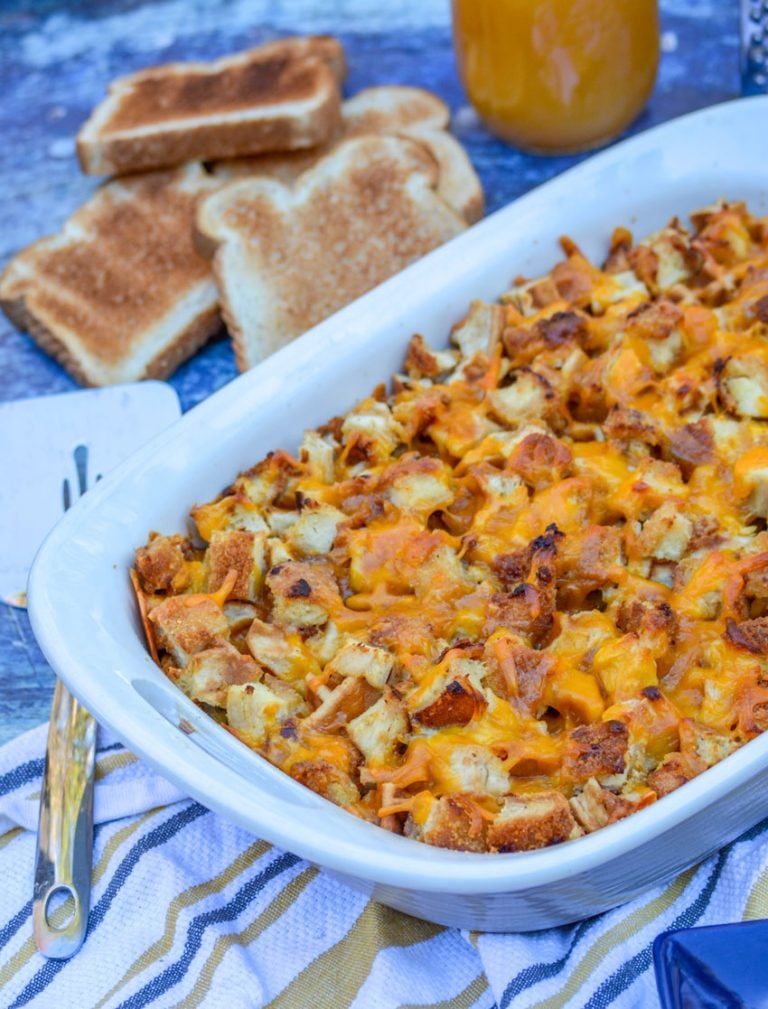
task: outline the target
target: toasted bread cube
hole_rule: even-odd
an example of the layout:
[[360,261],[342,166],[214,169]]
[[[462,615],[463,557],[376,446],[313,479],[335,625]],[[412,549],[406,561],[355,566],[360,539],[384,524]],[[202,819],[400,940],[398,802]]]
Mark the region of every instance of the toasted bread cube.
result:
[[738,458],[733,468],[734,478],[734,490],[738,498],[745,501],[751,515],[764,518],[768,517],[768,449],[762,446],[752,448]]
[[332,438],[321,436],[317,431],[306,430],[300,448],[300,457],[307,467],[309,476],[325,484],[330,484],[334,481],[335,473],[335,453],[338,445]]
[[736,622],[730,617],[727,621],[725,636],[729,643],[740,649],[762,656],[768,656],[768,616],[763,616]]
[[339,649],[326,667],[326,672],[347,677],[364,677],[372,687],[383,690],[394,664],[394,656],[385,649],[357,641],[350,641]]
[[177,679],[178,686],[192,699],[217,707],[226,707],[228,689],[230,685],[257,682],[261,677],[263,671],[251,657],[241,654],[232,645],[226,644],[199,652],[192,656],[186,666]]
[[646,250],[653,254],[653,275],[646,278],[660,290],[664,292],[689,279],[691,273],[685,259],[689,246],[689,236],[681,226],[669,225],[640,242],[636,248],[629,254],[636,273],[641,274],[635,254]]
[[223,609],[230,628],[230,632],[233,633],[246,630],[252,623],[258,614],[258,610],[253,604],[239,601],[229,601],[224,604]]
[[516,474],[499,471],[492,467],[485,470],[478,466],[473,468],[472,472],[488,498],[496,503],[508,505],[512,504],[516,501],[523,503],[528,501],[528,492],[521,477]]
[[718,392],[725,408],[741,417],[768,418],[768,368],[757,357],[741,358],[731,357],[717,376]]
[[171,596],[152,609],[148,617],[155,628],[158,646],[171,654],[176,664],[181,667],[185,666],[191,655],[219,644],[229,639],[229,626],[223,610],[214,600],[204,596],[182,596]]
[[320,687],[321,704],[303,721],[305,729],[324,730],[337,727],[349,722],[364,711],[371,698],[367,693],[368,689],[363,679],[355,677],[347,677],[332,690],[327,687]]
[[237,530],[220,530],[213,533],[207,555],[209,568],[209,589],[212,593],[223,584],[230,570],[237,571],[237,578],[228,598],[253,602],[258,599],[266,566],[265,555],[266,534]]
[[655,801],[658,795],[646,785],[636,782],[624,787],[619,794],[602,786],[592,777],[585,784],[581,793],[573,796],[570,801],[571,810],[580,828],[589,833],[622,819],[641,808]]
[[491,849],[502,852],[525,851],[544,847],[567,840],[579,830],[571,813],[568,802],[561,793],[552,791],[529,795],[510,796],[505,799],[501,809],[488,829],[488,844]]
[[290,642],[281,629],[258,619],[253,619],[246,638],[248,649],[259,664],[282,679],[293,679],[305,672],[307,664],[307,656],[299,641]]
[[456,745],[451,748],[448,759],[449,771],[454,783],[455,791],[480,795],[501,795],[509,791],[509,776],[501,760],[486,747],[471,744],[469,745]]
[[300,761],[292,765],[290,772],[291,777],[330,801],[340,806],[347,806],[359,800],[360,796],[359,790],[350,776],[345,772],[324,760]]
[[468,315],[459,323],[453,326],[451,333],[451,342],[458,347],[463,358],[468,360],[479,352],[489,357],[503,329],[506,313],[503,306],[486,303],[480,300],[474,300],[471,305]]
[[599,779],[622,774],[625,770],[626,756],[629,738],[629,734],[626,724],[617,720],[611,720],[590,725],[582,726],[572,731],[566,744],[563,759],[563,774],[572,781],[584,781],[593,777]]
[[270,731],[284,722],[292,715],[300,713],[306,710],[304,702],[300,694],[272,676],[268,682],[236,684],[229,687],[226,698],[227,723],[234,729],[247,735],[250,742],[257,745],[263,743]]
[[136,566],[144,591],[151,593],[170,590],[184,570],[185,559],[182,547],[184,541],[181,536],[167,537],[153,532],[146,546],[139,548],[136,552]]
[[604,802],[604,791],[595,778],[590,778],[585,784],[582,791],[571,798],[570,803],[572,812],[579,825],[588,833],[606,826],[610,821],[610,816]]
[[644,524],[639,541],[640,548],[645,556],[651,556],[658,560],[679,561],[684,554],[693,535],[693,523],[680,509],[680,505],[668,500],[658,508]]
[[738,747],[738,743],[733,739],[705,725],[700,724],[691,719],[685,719],[681,725],[681,750],[687,755],[699,760],[707,768],[711,767],[735,751]]
[[551,638],[555,627],[555,603],[552,583],[543,584],[542,589],[527,582],[522,582],[510,591],[494,593],[488,606],[484,628],[484,634],[489,635],[501,627],[526,636],[533,645],[547,644]]
[[400,701],[392,692],[384,694],[379,700],[360,715],[347,724],[346,729],[349,736],[364,755],[368,764],[385,764],[393,758],[397,744],[408,731],[408,720]]
[[331,550],[340,524],[347,519],[345,514],[338,509],[328,504],[319,504],[313,501],[307,500],[303,503],[299,517],[292,523],[285,536],[285,542],[302,556],[325,554]]
[[228,528],[242,530],[256,534],[268,531],[268,526],[259,507],[251,502],[243,499],[237,501],[233,508],[228,524]]
[[660,427],[657,423],[648,413],[632,408],[614,406],[609,413],[604,424],[604,431],[611,441],[622,443],[626,446],[639,443],[653,447],[659,445],[661,440],[661,432]]
[[560,300],[560,295],[551,276],[547,276],[522,281],[513,285],[510,289],[501,295],[500,300],[503,304],[512,304],[519,313],[526,318],[535,315],[543,308]]
[[305,639],[306,647],[319,664],[323,666],[330,662],[339,650],[341,643],[341,637],[337,625],[330,619],[321,629]]
[[458,356],[454,350],[437,351],[429,347],[421,335],[415,334],[411,339],[404,365],[404,369],[410,379],[420,379],[424,378],[435,379],[440,375],[451,370],[456,365]]
[[[598,679],[608,699],[615,703],[630,700],[635,700],[644,688],[658,685],[657,665],[652,645],[656,643],[648,641],[645,635],[641,636],[636,632],[629,632],[620,638],[607,641],[598,648],[592,662],[592,671]],[[600,732],[608,732],[601,728]]]
[[332,574],[326,567],[308,562],[291,561],[270,569],[266,581],[273,597],[273,612],[276,619],[281,625],[294,625],[300,627],[311,627],[325,624],[334,605],[341,603],[338,587]]
[[442,692],[434,701],[413,713],[413,718],[423,725],[433,728],[439,728],[451,725],[466,725],[485,710],[487,703],[483,695],[478,692],[466,681],[459,679],[451,679]]
[[459,795],[445,795],[433,800],[425,821],[421,825],[411,818],[406,822],[405,833],[411,837],[434,846],[455,850],[481,852],[487,851],[487,822],[473,807],[471,797]]
[[292,509],[288,510],[280,508],[268,508],[265,513],[270,532],[276,536],[284,536],[299,518],[300,514],[298,510]]
[[428,597],[434,589],[435,585],[440,585],[447,589],[451,586],[458,587],[464,585],[469,592],[471,586],[468,569],[463,563],[456,549],[451,545],[443,544],[430,551],[424,562],[414,569],[410,577],[411,587],[419,598]]
[[292,555],[283,541],[274,535],[268,539],[266,543],[266,550],[268,561],[267,569],[271,569],[290,561],[294,559]]
[[270,452],[259,464],[239,475],[233,486],[234,490],[256,506],[262,507],[273,503],[292,488],[302,473],[300,464],[284,451]]
[[262,513],[262,507],[248,499],[243,493],[230,493],[206,504],[194,507],[191,512],[201,538],[209,543],[215,530],[242,530],[255,533],[264,532],[268,529]]
[[549,383],[543,376],[528,368],[521,368],[516,373],[516,381],[511,385],[491,391],[488,395],[492,413],[496,419],[505,424],[518,427],[527,421],[546,418],[550,415],[555,395]]
[[673,497],[679,500],[684,500],[687,492],[679,467],[673,463],[668,463],[661,460],[646,458],[639,463],[635,472],[635,486],[640,485],[644,501],[648,502],[649,507],[656,508],[663,504],[667,498]]
[[453,498],[453,493],[450,469],[438,459],[428,457],[412,459],[395,464],[387,475],[388,495],[393,504],[401,510],[427,515],[451,502]]
[[649,355],[656,375],[665,375],[675,366],[680,358],[683,347],[682,337],[676,329],[666,339],[649,341],[648,345]]
[[541,489],[563,478],[574,460],[570,451],[565,444],[552,435],[533,430],[526,434],[518,443],[509,457],[507,467],[537,490]]
[[371,461],[378,459],[387,459],[402,440],[399,426],[387,405],[372,399],[366,399],[346,416],[342,425],[342,435],[347,446],[353,440]]
[[673,752],[666,755],[657,767],[648,776],[648,784],[656,793],[659,798],[667,795],[695,777],[703,769],[699,766],[695,766],[686,756],[678,752]]
[[487,701],[481,685],[487,671],[485,665],[480,661],[469,659],[454,659],[440,675],[434,677],[429,689],[423,696],[417,693],[418,704],[411,709],[412,717],[423,725],[436,728],[452,725],[465,725],[484,711],[487,706]]

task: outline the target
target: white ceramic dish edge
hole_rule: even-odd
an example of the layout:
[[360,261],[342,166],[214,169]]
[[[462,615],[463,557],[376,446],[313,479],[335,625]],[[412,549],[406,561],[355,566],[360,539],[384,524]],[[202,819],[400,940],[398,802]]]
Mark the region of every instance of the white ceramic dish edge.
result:
[[[351,305],[210,398],[111,473],[66,515],[40,549],[29,582],[30,618],[44,655],[77,697],[138,754],[205,804],[263,837],[368,888],[383,902],[440,923],[485,930],[529,930],[571,921],[613,906],[690,865],[768,815],[768,798],[758,786],[768,764],[768,734],[756,740],[672,796],[611,827],[557,848],[511,855],[475,855],[428,848],[359,821],[321,799],[255,755],[205,716],[161,675],[144,650],[126,575],[133,551],[151,529],[180,530],[191,503],[209,498],[273,447],[294,448],[303,430],[343,411],[399,368],[408,338],[417,330],[439,345],[473,297],[496,297],[515,274],[538,275],[558,259],[557,236],[566,232],[599,260],[614,225],[627,224],[640,235],[720,196],[747,199],[755,211],[768,214],[768,181],[764,167],[764,139],[768,132],[768,96],[717,106],[671,122],[609,149],[516,201]],[[178,731],[183,721],[193,732]]]

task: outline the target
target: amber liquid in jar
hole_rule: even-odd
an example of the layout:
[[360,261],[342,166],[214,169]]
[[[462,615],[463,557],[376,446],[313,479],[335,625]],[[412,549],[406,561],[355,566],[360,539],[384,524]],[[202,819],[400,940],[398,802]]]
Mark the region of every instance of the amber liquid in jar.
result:
[[452,0],[454,40],[460,71],[468,96],[485,124],[501,138],[528,151],[540,153],[572,153],[601,145],[620,133],[640,112],[654,87],[659,55],[659,26],[656,0]]

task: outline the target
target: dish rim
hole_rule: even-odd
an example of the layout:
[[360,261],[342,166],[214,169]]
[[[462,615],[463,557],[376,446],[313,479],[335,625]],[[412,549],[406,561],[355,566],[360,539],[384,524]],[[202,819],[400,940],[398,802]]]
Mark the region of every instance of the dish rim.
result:
[[[300,812],[308,807],[322,808],[305,796],[306,789],[251,751],[239,755],[246,770],[249,757],[266,765],[258,776],[294,800],[288,820],[284,816],[287,803],[183,736],[128,680],[115,675],[119,690],[110,692],[107,676],[100,680],[89,672],[97,667],[92,641],[82,640],[54,614],[67,612],[67,586],[61,583],[55,557],[107,502],[152,460],[156,465],[171,446],[208,427],[225,430],[230,419],[241,419],[247,391],[278,377],[281,370],[321,363],[333,334],[380,307],[391,312],[390,302],[408,301],[408,290],[455,259],[465,245],[478,244],[498,231],[501,222],[596,171],[655,148],[684,128],[704,128],[707,121],[740,121],[751,112],[768,115],[768,95],[724,103],[672,120],[605,150],[520,197],[328,319],[254,369],[227,384],[121,464],[72,508],[46,539],[35,560],[29,582],[29,612],[34,633],[49,663],[102,724],[109,726],[141,757],[195,798],[267,840],[344,875],[415,890],[457,894],[479,894],[522,891],[563,880],[615,860],[676,827],[754,777],[768,765],[768,733],[761,735],[676,792],[608,827],[554,848],[506,854],[454,852],[390,834],[385,846],[382,828],[360,821],[316,796],[324,811],[325,828],[309,835]],[[273,804],[243,803],[243,786]],[[180,695],[178,709],[191,713],[192,702]],[[341,827],[329,845],[329,827]],[[151,732],[152,725],[166,726],[167,732]]]

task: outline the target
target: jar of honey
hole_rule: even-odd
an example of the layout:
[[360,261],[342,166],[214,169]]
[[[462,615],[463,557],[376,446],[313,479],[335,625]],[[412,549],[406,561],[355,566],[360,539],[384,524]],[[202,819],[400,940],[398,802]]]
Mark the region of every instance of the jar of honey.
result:
[[659,57],[659,26],[656,0],[452,0],[454,40],[461,75],[469,97],[485,124],[503,139],[530,152],[552,154],[582,151],[603,144],[621,132],[639,113],[653,89]]

